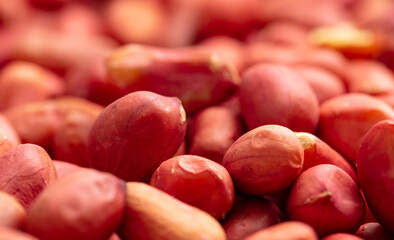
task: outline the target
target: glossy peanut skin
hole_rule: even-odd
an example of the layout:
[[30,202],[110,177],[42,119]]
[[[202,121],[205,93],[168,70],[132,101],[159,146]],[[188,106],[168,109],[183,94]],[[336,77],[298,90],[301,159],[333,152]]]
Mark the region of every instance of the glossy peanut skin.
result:
[[363,137],[374,124],[382,120],[389,119],[394,119],[394,112],[392,108],[384,102],[365,94],[357,93],[351,93],[333,98],[323,103],[320,108],[320,116],[318,132],[317,136],[337,151],[344,157],[353,164],[356,164],[357,160],[358,150]]
[[89,169],[83,169],[75,172],[61,178],[43,191],[32,205],[28,213],[26,220],[26,231],[44,240],[47,239],[106,239],[113,233],[121,222],[125,205],[125,184],[113,175]]
[[240,193],[255,195],[260,195],[278,192],[289,186],[297,177],[301,172],[304,159],[304,153],[301,143],[294,132],[285,127],[277,125],[264,125],[248,132],[235,141],[225,154],[222,164],[229,172],[233,180],[236,190]]
[[186,130],[186,118],[185,113],[180,102],[177,98],[165,97],[151,92],[143,91],[138,91],[127,95],[114,102],[105,108],[96,120],[90,132],[88,147],[89,149],[89,165],[96,169],[110,172],[123,179],[129,181],[133,180],[138,181],[149,181],[152,174],[160,164],[160,163],[174,155],[183,141]]
[[304,223],[300,222],[292,221],[287,221],[289,222],[284,222],[259,231],[245,238],[245,240],[278,240],[282,239],[297,240],[317,240],[319,239],[316,233],[312,227]]
[[235,113],[230,109],[226,107],[217,106],[215,107],[210,107],[203,110],[197,114],[190,127],[190,131],[189,138],[190,140],[189,153],[205,157],[218,163],[221,163],[224,155],[227,150],[234,142],[238,138],[242,135],[242,123],[239,115]]
[[333,149],[330,146],[320,139],[312,134],[299,132],[300,133],[296,133],[302,144],[304,149],[304,160],[303,171],[304,171],[314,166],[321,164],[332,164],[337,166],[343,170],[358,184],[358,178],[355,170],[352,165],[337,152]]
[[155,188],[143,183],[133,182],[127,183],[127,194],[125,214],[122,223],[118,229],[118,233],[121,238],[127,240],[131,239],[136,240],[150,240],[159,239],[168,240],[177,239],[181,240],[192,239],[201,239],[224,240],[226,239],[225,233],[219,223],[211,216],[203,211],[182,202]]
[[7,136],[4,135],[3,132],[0,131],[0,155],[8,151],[9,150],[13,147],[12,143],[8,140]]
[[332,233],[341,232],[355,232],[363,219],[365,212],[365,206],[360,192],[358,187],[348,174],[338,167],[330,164],[322,164],[310,168],[301,174],[293,186],[290,193],[287,204],[287,211],[288,217],[292,220],[305,222],[310,225],[315,229],[319,236],[324,236]]
[[0,220],[0,226],[8,227],[13,228],[21,228],[24,224],[25,223],[26,211],[23,207],[17,200],[17,199],[6,193],[2,191],[0,191],[0,213],[1,211]]
[[230,212],[223,221],[222,225],[226,233],[228,240],[241,240],[255,232],[279,223],[282,217],[282,213],[274,203],[270,200],[263,198],[247,198],[241,200],[234,206]]
[[14,146],[19,145],[21,142],[21,140],[18,134],[18,133],[14,127],[15,126],[12,126],[8,119],[1,113],[0,114],[0,130],[7,138],[11,143]]
[[205,158],[193,155],[183,155],[166,160],[160,165],[153,174],[149,184],[184,202],[207,212],[217,219],[223,218],[232,207],[234,200],[234,187],[230,175],[224,167],[217,163]]
[[186,112],[193,113],[201,109],[211,105],[216,104],[233,94],[236,90],[239,79],[238,73],[234,66],[224,61],[216,54],[209,53],[193,48],[169,49],[131,44],[122,47],[111,53],[107,61],[108,81],[122,90],[126,94],[135,91],[145,90],[150,91],[166,96],[173,96],[177,97],[181,100]]
[[258,64],[246,70],[242,77],[240,88],[240,101],[242,114],[249,129],[252,129],[265,124],[276,124],[284,126],[294,131],[298,131],[313,132],[317,126],[318,120],[318,101],[316,96],[307,83],[291,69],[283,65],[275,64]]
[[0,156],[0,164],[2,170],[0,176],[0,190],[14,196],[25,208],[29,208],[31,204],[43,189],[44,189],[50,184],[57,179],[57,174],[50,157],[46,151],[39,146],[32,144],[22,144],[11,149]]
[[393,190],[392,192],[394,179],[392,175],[392,150],[391,140],[394,135],[394,121],[390,120],[387,120],[376,123],[367,133],[362,141],[358,156],[357,169],[360,181],[360,184],[369,207],[371,211],[377,220],[383,227],[389,231],[394,232],[394,219],[391,202],[393,201],[394,197]]

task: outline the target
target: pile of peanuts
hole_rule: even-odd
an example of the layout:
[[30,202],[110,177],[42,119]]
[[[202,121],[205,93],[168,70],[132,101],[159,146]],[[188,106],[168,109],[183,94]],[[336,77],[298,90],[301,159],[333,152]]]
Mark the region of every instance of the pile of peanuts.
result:
[[394,240],[394,71],[394,1],[386,0],[0,0],[0,240],[319,240]]

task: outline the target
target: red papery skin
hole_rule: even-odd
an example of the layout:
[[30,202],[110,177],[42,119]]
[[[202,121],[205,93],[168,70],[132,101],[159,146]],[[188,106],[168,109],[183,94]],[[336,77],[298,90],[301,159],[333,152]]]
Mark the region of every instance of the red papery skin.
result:
[[224,154],[233,143],[237,139],[242,135],[242,123],[239,115],[235,113],[229,108],[221,106],[216,106],[207,108],[198,113],[192,123],[190,128],[189,135],[190,141],[189,154],[205,157],[218,163],[222,162]]
[[90,135],[88,144],[89,156],[89,165],[93,168],[113,173],[117,176],[127,181],[149,181],[151,176],[158,166],[164,161],[172,157],[176,152],[184,139],[186,128],[186,116],[180,101],[174,97],[166,97],[152,92],[142,91],[138,91],[129,94],[108,105],[99,115],[90,131]]
[[0,156],[1,173],[0,176],[0,190],[14,196],[25,208],[29,208],[29,207],[43,189],[44,189],[50,184],[57,179],[57,174],[50,157],[46,151],[40,146],[32,144],[23,144],[14,147]]
[[394,111],[391,106],[380,100],[368,95],[360,93],[349,93],[331,99],[326,101],[321,105],[318,132],[317,136],[333,148],[354,165],[356,164],[358,156],[358,151],[363,137],[374,124],[382,120],[389,119],[394,119]]
[[232,209],[226,217],[222,224],[227,236],[227,240],[241,240],[255,232],[279,223],[282,217],[282,214],[278,207],[270,200],[263,198],[247,198],[239,201]]
[[299,175],[302,169],[304,158],[304,152],[301,143],[294,132],[285,127],[277,125],[264,125],[248,132],[236,140],[232,146],[227,151],[224,157],[222,164],[229,172],[233,180],[237,192],[240,193],[254,195],[260,195],[278,192],[291,185]]
[[331,164],[337,166],[349,174],[354,181],[358,184],[358,178],[355,170],[352,165],[337,152],[333,149],[327,144],[323,141],[317,137],[309,133],[300,132],[296,134],[302,143],[304,150],[304,160],[303,171],[304,171],[314,166],[321,164]]
[[20,137],[23,143],[33,143],[39,145],[45,149],[48,153],[53,154],[54,158],[59,159],[83,166],[88,166],[87,161],[87,144],[89,131],[96,118],[104,107],[81,98],[75,97],[66,96],[53,99],[48,99],[43,101],[25,104],[7,109],[3,114],[13,125]]
[[329,99],[343,94],[347,91],[344,83],[338,76],[327,70],[321,67],[311,65],[303,64],[299,64],[291,67],[296,71],[308,84],[311,87],[318,99],[320,104]]
[[317,240],[319,239],[316,233],[312,227],[304,223],[295,221],[289,221],[280,223],[264,229],[257,232],[244,239],[247,240],[264,240],[283,239],[287,239],[296,240],[300,239],[305,240]]
[[239,76],[236,68],[220,58],[218,54],[209,53],[193,47],[177,49],[170,49],[155,47],[133,44],[129,44],[117,49],[111,53],[107,60],[107,64],[108,82],[123,90],[123,94],[141,90],[154,92],[166,96],[174,96],[180,99],[187,113],[193,113],[204,108],[218,103],[235,93],[239,80]]
[[293,186],[288,199],[287,208],[287,214],[290,220],[305,222],[310,225],[315,229],[319,236],[324,236],[332,233],[343,232],[355,232],[361,223],[365,214],[365,206],[359,189],[357,185],[350,176],[339,167],[329,164],[322,164],[310,168],[301,174]]
[[368,60],[357,60],[350,62],[347,69],[346,81],[345,82],[347,86],[349,92],[359,92],[368,94],[373,95],[382,94],[394,90],[394,76],[392,72],[383,64],[376,61]]
[[394,181],[393,170],[393,160],[394,158],[392,142],[394,137],[394,120],[385,120],[379,122],[372,127],[365,136],[362,141],[358,156],[357,169],[362,190],[369,207],[372,213],[380,224],[386,229],[394,234],[394,215],[392,203],[394,200],[394,194],[393,187]]
[[176,239],[181,240],[199,239],[222,240],[226,239],[225,233],[218,221],[214,219],[211,215],[199,209],[184,203],[169,195],[164,192],[144,183],[136,182],[127,182],[127,188],[126,205],[125,214],[117,232],[122,239],[127,240],[140,240],[153,239],[172,240]]
[[333,233],[335,234],[331,234],[321,239],[324,240],[363,240],[363,239],[355,235],[347,233]]
[[39,239],[33,236],[21,231],[19,231],[13,228],[11,228],[0,226],[0,238],[6,240],[39,240]]
[[77,165],[68,162],[57,160],[52,160],[52,162],[57,172],[59,178],[67,175],[71,173],[81,169],[81,167]]
[[394,235],[383,228],[379,223],[375,222],[371,222],[361,225],[360,227],[355,234],[356,235],[361,238],[365,240],[389,240],[393,239]]
[[125,205],[125,183],[111,174],[99,172],[91,169],[83,169],[70,174],[59,179],[41,193],[36,200],[31,206],[26,219],[26,231],[42,240],[57,239],[61,240],[70,239],[80,240],[85,239],[108,239],[120,224],[123,216]]
[[0,130],[0,155],[6,152],[12,148],[13,146],[12,144],[7,137],[8,136],[5,136]]
[[13,228],[22,228],[25,222],[26,215],[26,211],[23,207],[17,200],[17,199],[10,195],[2,191],[0,191],[0,213],[1,211],[0,220],[0,226],[8,227]]
[[213,161],[199,156],[191,155],[182,155],[164,161],[156,170],[153,174],[150,183],[150,185],[155,187],[184,202],[207,212],[217,219],[223,218],[233,205],[235,196],[233,183],[229,174],[223,166]]
[[5,66],[0,73],[0,110],[4,110],[8,108],[26,103],[40,101],[50,98],[53,98],[64,94],[66,90],[64,81],[52,72],[36,64],[22,61],[15,61]]
[[7,118],[1,113],[0,114],[0,132],[2,132],[5,137],[10,141],[13,146],[19,145],[21,142],[21,140],[16,130],[11,124]]
[[319,107],[317,97],[307,83],[295,72],[286,66],[277,64],[268,64],[262,63],[249,68],[243,73],[240,89],[240,101],[242,114],[249,129],[252,129],[265,124],[276,124],[284,126],[294,131],[314,132],[318,123]]

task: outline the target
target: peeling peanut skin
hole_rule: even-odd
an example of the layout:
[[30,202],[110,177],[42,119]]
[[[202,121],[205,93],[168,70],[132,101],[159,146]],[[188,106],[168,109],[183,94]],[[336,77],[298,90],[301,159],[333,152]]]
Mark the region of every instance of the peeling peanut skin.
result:
[[351,176],[354,181],[358,184],[358,178],[355,170],[352,165],[337,152],[328,145],[323,141],[317,137],[309,133],[300,132],[296,133],[296,134],[300,140],[303,146],[304,150],[304,159],[303,172],[311,167],[321,164],[332,164],[337,166],[343,170]]
[[22,205],[15,198],[8,194],[2,191],[0,191],[0,213],[1,211],[0,220],[0,226],[3,226],[13,228],[21,228],[25,222],[26,212]]
[[365,205],[358,187],[348,174],[338,167],[330,164],[322,164],[310,168],[301,174],[292,187],[287,204],[287,213],[290,220],[301,221],[306,223],[313,227],[320,237],[333,233],[340,232],[355,232],[363,219],[365,212]]
[[127,185],[127,195],[125,215],[118,231],[119,236],[125,240],[153,240],[157,239],[166,240],[172,240],[176,239],[181,240],[199,239],[204,240],[225,240],[226,236],[220,224],[211,216],[205,212],[182,202],[155,188],[144,183],[130,182]]
[[125,184],[113,175],[89,169],[83,169],[70,174],[59,179],[42,192],[32,205],[28,213],[26,221],[26,231],[36,236],[42,240],[58,239],[61,240],[72,239],[79,240],[88,239],[107,240],[116,229],[120,223],[124,212],[125,202]]
[[319,239],[316,233],[312,227],[306,224],[301,222],[291,221],[280,223],[275,225],[259,231],[245,238],[245,240],[278,240],[282,239],[295,240],[317,240]]
[[160,163],[174,155],[183,141],[186,130],[186,115],[179,100],[176,98],[165,97],[151,92],[143,91],[137,91],[129,94],[114,102],[105,108],[96,120],[90,132],[88,147],[89,149],[89,165],[93,168],[113,173],[117,176],[127,181],[149,181],[152,174],[160,164]]
[[354,165],[356,164],[358,151],[360,145],[363,137],[374,124],[382,120],[389,119],[394,119],[394,111],[389,105],[382,101],[368,95],[360,93],[349,93],[331,99],[323,103],[320,108],[320,118],[317,136],[337,151]]
[[222,164],[229,172],[233,180],[236,190],[240,193],[256,195],[260,195],[278,192],[289,186],[297,177],[301,172],[304,159],[304,153],[301,143],[294,132],[285,127],[277,125],[264,125],[248,132],[235,141],[225,154]]
[[319,108],[317,97],[312,90],[303,79],[292,70],[284,65],[262,63],[264,64],[258,64],[246,70],[242,77],[240,88],[240,101],[242,114],[249,129],[252,129],[265,124],[276,124],[284,126],[294,131],[314,132],[318,122]]
[[218,103],[231,95],[236,91],[239,80],[239,76],[237,71],[233,65],[230,65],[224,61],[216,54],[207,53],[193,48],[169,49],[132,44],[120,48],[113,52],[109,57],[107,61],[107,69],[109,81],[123,90],[127,93],[143,90],[150,91],[166,96],[173,96],[177,97],[181,100],[186,112],[193,113],[205,107]]
[[1,130],[0,128],[0,155],[6,152],[12,148],[13,147],[12,143],[8,140],[7,136],[5,136]]
[[230,212],[226,217],[222,225],[226,233],[228,240],[242,240],[246,237],[260,230],[271,226],[279,223],[282,217],[282,213],[275,204],[271,201],[267,199],[263,198],[248,198],[242,200],[236,205],[233,208]]
[[57,179],[57,173],[48,154],[42,147],[32,144],[23,144],[14,147],[2,155],[0,155],[0,162],[1,168],[0,173],[0,190],[14,196],[25,208],[29,208],[31,204],[42,190],[46,188],[50,184]]
[[153,174],[150,183],[150,185],[155,187],[184,202],[207,212],[217,219],[223,218],[233,205],[234,199],[234,188],[233,183],[229,174],[225,168],[219,164],[203,157],[192,155],[182,155],[164,161],[156,170]]
[[392,145],[394,130],[394,120],[385,120],[377,123],[370,129],[363,139],[358,155],[357,169],[362,190],[369,207],[372,213],[380,224],[386,229],[394,234],[394,220],[393,207],[392,203],[394,199],[393,185],[394,181],[393,149]]

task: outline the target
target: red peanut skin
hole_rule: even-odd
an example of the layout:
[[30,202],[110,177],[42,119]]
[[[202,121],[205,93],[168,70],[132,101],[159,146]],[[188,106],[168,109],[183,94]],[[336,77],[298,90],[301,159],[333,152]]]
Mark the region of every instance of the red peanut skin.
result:
[[169,49],[132,44],[120,48],[112,52],[107,61],[107,69],[109,82],[122,89],[126,93],[142,90],[154,92],[166,96],[174,96],[180,99],[187,113],[193,113],[204,108],[218,103],[230,96],[236,91],[239,80],[239,76],[235,67],[222,60],[217,54],[210,54],[195,48]]
[[380,224],[386,229],[394,234],[394,219],[392,202],[394,201],[393,186],[394,181],[392,164],[393,158],[392,154],[393,150],[391,143],[394,132],[394,121],[390,120],[377,122],[367,133],[362,141],[358,156],[357,169],[362,190],[369,207],[372,213]]
[[223,60],[227,61],[235,66],[238,72],[242,72],[245,68],[244,63],[244,48],[243,43],[239,41],[234,38],[223,36],[213,36],[213,37],[206,39],[199,43],[202,48],[213,53],[217,53]]
[[293,66],[292,65],[292,69],[296,71],[308,84],[314,92],[317,97],[320,104],[326,100],[343,94],[346,92],[346,88],[344,82],[337,76],[331,72],[323,68],[311,65],[306,65],[301,64]]
[[275,204],[271,201],[267,199],[263,198],[260,199],[256,198],[248,198],[240,201],[240,203],[235,206],[226,217],[222,224],[227,236],[227,240],[241,240],[254,233],[260,230],[271,226],[279,223],[282,216],[281,212]]
[[89,166],[87,159],[88,159],[88,138],[90,130],[98,116],[104,108],[97,105],[93,105],[89,106],[90,102],[85,102],[86,106],[86,110],[78,111],[71,108],[64,115],[61,121],[56,128],[53,134],[53,154],[55,158],[75,164],[79,166],[85,167]]
[[394,112],[392,108],[384,102],[365,94],[359,93],[348,93],[328,100],[321,105],[320,110],[320,116],[318,132],[317,136],[337,151],[344,157],[353,164],[356,164],[358,156],[357,155],[363,137],[374,124],[382,120],[389,119],[394,119]]
[[324,236],[332,233],[343,232],[355,232],[361,223],[365,214],[365,206],[360,192],[358,187],[348,174],[338,167],[330,164],[322,164],[310,168],[301,174],[293,186],[288,199],[287,208],[287,214],[290,220],[301,221],[310,225],[315,229],[319,236]]
[[280,240],[284,239],[289,240],[317,240],[319,239],[316,233],[312,227],[304,223],[300,222],[292,221],[283,222],[259,231],[245,238],[245,240]]
[[19,145],[21,142],[21,140],[16,130],[11,124],[7,118],[1,113],[0,114],[0,130],[7,138],[12,144],[14,146]]
[[174,155],[184,139],[186,128],[186,117],[180,101],[176,98],[165,97],[152,92],[142,91],[137,91],[129,94],[117,100],[105,108],[96,120],[90,132],[88,147],[89,147],[89,165],[94,168],[112,173],[121,178],[127,181],[148,181],[160,163]]
[[33,143],[43,147],[56,158],[82,165],[87,166],[86,159],[88,132],[92,124],[103,108],[99,105],[78,97],[60,97],[56,99],[48,99],[43,101],[16,106],[5,111],[4,115],[14,127],[19,135],[23,143]]
[[26,215],[26,211],[20,203],[15,198],[8,194],[4,192],[0,191],[0,213],[1,211],[0,220],[0,226],[3,226],[11,228],[21,228],[23,225],[25,221]]
[[242,134],[242,123],[239,115],[235,113],[230,109],[226,107],[215,106],[207,108],[198,113],[191,125],[189,154],[205,157],[218,163],[222,162],[224,154],[228,149]]
[[57,179],[57,174],[50,157],[46,151],[38,145],[30,144],[21,144],[23,145],[16,146],[0,156],[1,173],[0,176],[0,190],[12,195],[21,203],[24,208],[28,209],[32,203],[42,190],[46,188],[50,184]]
[[302,143],[304,150],[304,159],[303,172],[311,167],[321,164],[332,164],[340,168],[350,175],[349,176],[358,184],[358,178],[355,170],[352,165],[337,152],[328,145],[323,141],[317,137],[311,134],[307,133],[300,132],[296,134]]
[[237,192],[252,195],[260,195],[278,192],[291,185],[301,172],[304,159],[304,152],[301,143],[294,132],[285,127],[277,125],[264,125],[248,132],[235,141],[225,154],[222,164],[229,172],[233,180]]
[[335,234],[331,234],[321,239],[324,240],[363,240],[363,239],[359,237],[352,234],[346,233],[333,233]]
[[217,219],[223,218],[233,205],[235,196],[233,183],[229,174],[224,167],[217,163],[205,158],[193,155],[182,155],[163,161],[153,174],[149,184],[190,205],[205,211]]
[[394,235],[384,229],[379,223],[375,222],[371,222],[361,225],[360,227],[355,234],[356,235],[361,238],[365,240],[388,240],[393,239]]
[[394,90],[394,76],[392,72],[384,65],[376,61],[368,60],[358,60],[350,62],[348,66],[347,71],[347,75],[346,82],[349,92],[359,92],[368,94],[373,95],[378,94],[382,94],[386,92]]
[[128,240],[153,240],[157,239],[168,240],[178,239],[178,240],[201,239],[222,240],[226,239],[225,233],[219,223],[209,214],[199,209],[186,204],[159,190],[151,186],[144,183],[134,182],[128,182],[127,187],[126,209],[123,220],[117,232],[121,239]]
[[6,227],[1,227],[0,225],[0,239],[5,240],[39,240],[39,239],[33,236],[23,232],[19,231],[15,229]]
[[125,184],[113,175],[89,169],[83,169],[70,174],[59,179],[41,193],[32,205],[28,213],[26,220],[26,231],[42,240],[57,239],[61,240],[66,239],[98,239],[107,240],[116,229],[121,222],[125,206]]
[[22,61],[15,61],[5,66],[0,73],[0,110],[2,110],[18,105],[31,102],[39,101],[65,94],[65,84],[61,79],[52,72],[36,64]]
[[0,155],[6,152],[12,148],[13,146],[12,144],[4,134],[0,131]]
[[[138,43],[152,45],[161,45],[165,32],[168,28],[169,18],[168,13],[159,1],[151,1],[153,0],[143,1],[113,0],[115,1],[109,1],[105,6],[104,17],[110,31],[114,37],[124,43]],[[134,20],[129,22],[128,16],[133,16]]]
[[284,126],[294,131],[314,132],[318,122],[319,108],[318,101],[316,96],[306,82],[302,79],[292,70],[284,65],[274,64],[258,64],[246,70],[243,75],[240,87],[240,101],[242,114],[249,129],[252,129],[265,124],[276,124]]
[[77,165],[68,162],[57,160],[52,160],[52,162],[55,168],[58,175],[58,178],[62,177],[81,169],[81,167]]

